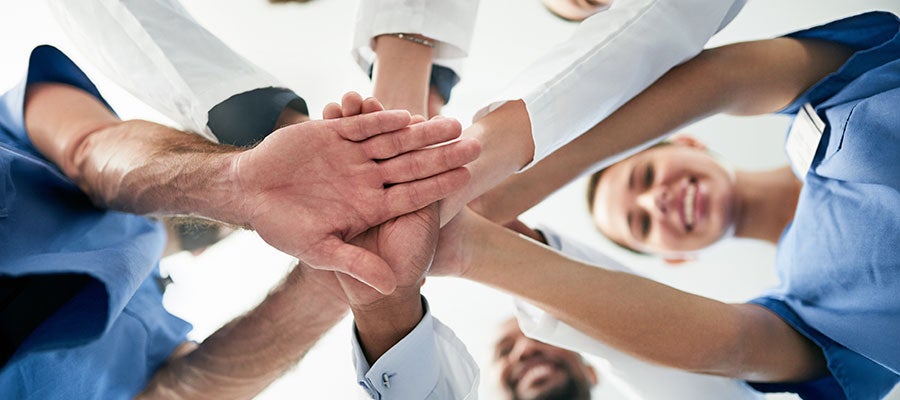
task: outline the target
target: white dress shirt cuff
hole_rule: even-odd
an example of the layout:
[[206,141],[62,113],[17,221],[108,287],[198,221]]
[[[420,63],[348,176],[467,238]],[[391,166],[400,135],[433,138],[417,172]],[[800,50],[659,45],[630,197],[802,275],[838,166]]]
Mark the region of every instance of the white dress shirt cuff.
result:
[[352,341],[354,362],[357,374],[357,381],[373,399],[381,400],[398,399],[425,399],[434,389],[440,377],[440,364],[436,352],[434,321],[427,303],[423,297],[425,314],[417,326],[405,337],[380,357],[373,365],[369,366],[358,339],[355,324]]

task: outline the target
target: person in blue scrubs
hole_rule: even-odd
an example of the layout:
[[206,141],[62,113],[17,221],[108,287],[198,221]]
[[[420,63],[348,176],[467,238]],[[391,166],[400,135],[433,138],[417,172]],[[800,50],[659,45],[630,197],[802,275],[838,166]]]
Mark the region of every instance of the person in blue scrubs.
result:
[[[709,50],[674,70],[573,144],[504,184],[482,201],[504,197],[499,191],[521,195],[516,189],[535,187],[540,192],[561,175],[576,176],[580,171],[559,172],[593,165],[609,156],[611,137],[629,137],[641,144],[704,116],[719,112],[745,115],[779,111],[797,116],[785,144],[793,166],[763,173],[732,175],[706,153],[684,143],[653,147],[595,175],[591,203],[597,227],[614,241],[633,249],[678,259],[731,233],[778,242],[777,266],[782,284],[747,304],[725,304],[683,293],[632,275],[615,273],[560,258],[521,242],[471,214],[445,232],[434,272],[461,275],[509,291],[542,306],[561,320],[606,343],[637,356],[669,366],[746,380],[758,391],[799,393],[805,399],[867,399],[884,397],[900,379],[900,197],[900,62],[900,21],[894,14],[875,12],[851,17],[776,39],[736,44]],[[470,259],[459,259],[459,248],[472,247]],[[494,204],[480,207],[487,210],[499,208]],[[495,222],[510,222],[488,214]],[[479,252],[485,245],[497,251]],[[468,232],[462,239],[452,232]]]
[[[63,398],[108,399],[167,396],[252,397],[299,360],[321,336],[347,313],[347,301],[333,272],[313,269],[302,261],[256,309],[230,322],[199,345],[185,340],[191,325],[164,310],[158,266],[167,239],[161,223],[133,213],[162,215],[189,214],[211,217],[242,213],[233,201],[201,204],[234,196],[246,200],[262,195],[217,179],[216,171],[228,171],[214,161],[232,155],[260,155],[262,160],[295,170],[291,163],[311,164],[295,151],[282,146],[242,148],[216,143],[147,121],[120,121],[81,70],[56,48],[41,45],[32,52],[26,79],[0,98],[0,398],[33,399]],[[304,143],[311,149],[324,144],[348,166],[363,142],[327,142],[344,134],[370,134],[407,127],[408,113],[377,112],[345,121],[308,122],[283,128],[266,137]],[[269,166],[260,170],[273,173],[267,180],[294,180],[293,176],[274,173]],[[427,193],[415,210],[445,194]],[[285,217],[284,210],[272,209],[271,214]],[[328,186],[356,183],[333,181]],[[402,154],[393,160],[406,165]]]

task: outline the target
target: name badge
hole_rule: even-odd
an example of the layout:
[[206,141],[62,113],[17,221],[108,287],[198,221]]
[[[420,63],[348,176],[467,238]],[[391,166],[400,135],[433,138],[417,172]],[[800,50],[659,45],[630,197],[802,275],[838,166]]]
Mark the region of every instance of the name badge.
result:
[[798,112],[789,131],[787,140],[785,146],[787,155],[791,163],[792,168],[796,175],[802,179],[808,173],[826,125],[824,121],[817,115],[811,104],[806,103]]

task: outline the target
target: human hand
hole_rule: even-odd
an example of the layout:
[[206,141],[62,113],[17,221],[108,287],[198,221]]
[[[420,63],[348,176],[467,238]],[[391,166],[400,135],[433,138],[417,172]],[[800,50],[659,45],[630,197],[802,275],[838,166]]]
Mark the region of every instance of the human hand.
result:
[[488,246],[483,227],[490,222],[468,208],[463,208],[454,218],[441,228],[438,243],[432,265],[429,271],[429,275],[436,276],[443,276],[466,277],[478,258],[477,253],[486,246]]
[[[397,290],[390,299],[342,272],[336,274],[353,309],[371,309],[387,302],[402,301],[407,298],[418,303],[419,287],[434,254],[439,228],[438,209],[436,203],[414,212],[397,217],[370,229],[354,239],[351,243],[376,253],[386,261],[391,268],[397,281]],[[371,98],[363,100],[357,93],[348,93],[343,97],[341,105],[329,104],[323,111],[323,118],[337,118],[382,111],[383,107],[378,100]],[[414,115],[412,123],[424,123],[424,117]]]
[[345,243],[351,238],[394,217],[417,210],[446,196],[464,185],[470,176],[462,166],[476,158],[480,149],[476,141],[466,140],[439,147],[417,150],[421,148],[456,138],[460,132],[459,122],[451,120],[437,120],[408,126],[411,118],[406,111],[382,111],[359,116],[291,125],[275,131],[256,147],[240,154],[232,164],[238,191],[242,196],[238,205],[240,223],[256,230],[269,244],[318,268],[344,272],[384,293],[391,293],[397,284],[389,266],[382,258],[363,248]]

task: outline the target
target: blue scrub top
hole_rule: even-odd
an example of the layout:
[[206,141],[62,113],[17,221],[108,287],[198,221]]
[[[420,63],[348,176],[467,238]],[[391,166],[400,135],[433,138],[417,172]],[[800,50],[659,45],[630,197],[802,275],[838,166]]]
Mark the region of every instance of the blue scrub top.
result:
[[900,211],[900,20],[890,13],[867,13],[788,35],[792,37],[825,40],[845,45],[857,51],[840,69],[822,80],[793,102],[782,112],[796,114],[803,104],[810,103],[827,125],[808,173],[801,177],[803,185],[794,219],[780,237],[776,265],[781,282],[780,286],[752,302],[767,307],[822,348],[832,375],[814,382],[792,384],[752,384],[758,390],[798,392],[805,398],[838,399],[863,399],[882,398],[900,379]]
[[60,51],[50,46],[40,46],[32,52],[26,79],[0,98],[0,276],[23,277],[45,274],[77,274],[89,277],[88,284],[49,318],[32,332],[0,373],[0,399],[96,398],[101,399],[131,398],[142,389],[191,328],[189,324],[167,313],[162,305],[162,294],[154,279],[166,237],[160,223],[138,216],[96,208],[87,196],[53,164],[42,156],[30,142],[24,124],[24,98],[27,85],[42,82],[64,83],[81,89],[105,103],[96,88],[80,69]]

